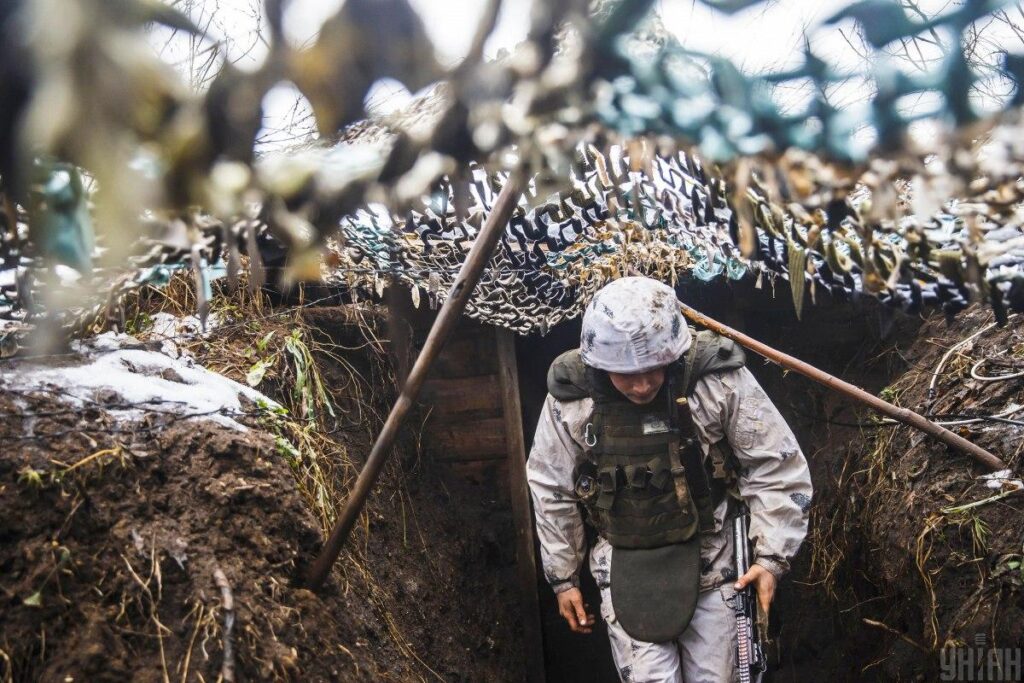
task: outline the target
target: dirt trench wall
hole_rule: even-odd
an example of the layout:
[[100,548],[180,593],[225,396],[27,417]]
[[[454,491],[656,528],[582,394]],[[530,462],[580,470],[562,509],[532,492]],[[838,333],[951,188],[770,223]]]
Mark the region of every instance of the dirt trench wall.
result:
[[[192,672],[215,680],[223,660],[225,610],[214,578],[217,568],[226,575],[235,597],[238,629],[234,633],[239,673],[251,678],[285,674],[302,652],[301,623],[289,609],[289,571],[298,556],[315,550],[318,534],[314,521],[293,493],[289,473],[275,457],[273,440],[264,435],[233,433],[215,425],[180,425],[126,445],[122,452],[70,473],[54,465],[54,460],[75,463],[89,456],[89,449],[66,443],[55,446],[24,445],[6,452],[0,467],[5,486],[0,501],[0,562],[6,606],[2,612],[2,647],[7,656],[5,680],[30,681],[88,680],[92,681],[161,680],[166,670],[180,680],[186,659]],[[37,484],[28,481],[29,470],[43,479]]]
[[[233,592],[234,609],[230,640],[237,680],[337,681],[522,680],[522,651],[508,513],[439,481],[429,459],[420,457],[411,431],[399,445],[330,580],[319,597],[295,585],[295,578],[319,550],[324,527],[306,496],[296,487],[296,472],[311,467],[310,453],[295,461],[282,450],[278,434],[254,417],[245,432],[202,420],[171,422],[156,414],[139,423],[123,424],[109,409],[116,396],[99,397],[88,411],[74,412],[46,393],[24,395],[0,391],[0,396],[0,596],[0,681],[216,681],[226,660],[228,614],[216,576],[219,568]],[[343,494],[369,446],[368,437],[389,400],[387,378],[373,374],[365,339],[339,311],[320,311],[302,324],[306,340],[329,344],[335,359],[318,357],[340,416],[319,457],[351,459],[335,468],[337,492]],[[236,339],[215,333],[195,350],[208,362],[243,381],[250,362],[236,362],[268,332],[263,327]],[[347,398],[354,370],[381,389],[360,415]],[[283,319],[275,339],[282,343],[299,323]],[[24,440],[28,432],[52,437]]]
[[[849,611],[849,616],[879,634],[865,651],[866,675],[881,680],[935,680],[950,671],[941,669],[943,648],[948,662],[956,650],[984,643],[993,655],[1014,651],[1019,661],[1024,639],[1024,575],[1021,571],[1024,549],[1024,496],[1017,494],[966,509],[1001,492],[998,484],[992,489],[980,477],[989,473],[971,460],[906,427],[891,426],[867,430],[858,442],[838,443],[831,469],[838,495],[821,501],[816,511],[817,578]],[[993,384],[971,378],[970,369],[979,359],[994,358],[1016,366],[1024,365],[1024,335],[1014,325],[982,331],[991,321],[991,314],[979,308],[966,313],[948,327],[940,315],[927,319],[914,342],[899,351],[907,368],[881,391],[883,396],[901,405],[932,414],[997,414],[1008,406],[1024,404],[1024,382],[1018,379]],[[1003,458],[1018,473],[1024,444],[1020,426],[990,421],[949,427]],[[954,352],[938,377],[934,397],[929,397],[929,382],[946,350],[980,330],[977,340]],[[1019,680],[1023,672],[986,673],[986,680]],[[984,374],[999,374],[998,366],[985,365]]]

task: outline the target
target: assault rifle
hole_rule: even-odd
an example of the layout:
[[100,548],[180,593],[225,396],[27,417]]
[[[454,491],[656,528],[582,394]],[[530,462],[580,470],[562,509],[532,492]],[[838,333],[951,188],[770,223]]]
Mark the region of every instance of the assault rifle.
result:
[[[758,682],[766,669],[767,662],[761,645],[760,632],[757,623],[757,598],[753,586],[749,585],[736,593],[734,605],[737,633],[737,667],[740,683]],[[743,576],[750,568],[750,551],[748,533],[748,523],[749,515],[744,511],[733,519],[734,550],[737,578]]]

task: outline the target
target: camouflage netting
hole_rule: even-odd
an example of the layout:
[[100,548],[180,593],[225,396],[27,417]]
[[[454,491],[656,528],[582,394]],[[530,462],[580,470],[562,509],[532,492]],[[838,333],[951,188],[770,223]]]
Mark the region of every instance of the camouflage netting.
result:
[[[1024,236],[1012,205],[999,207],[999,191],[978,182],[973,200],[944,203],[931,215],[913,212],[928,202],[926,184],[888,193],[877,175],[895,172],[895,164],[876,163],[860,182],[840,189],[826,187],[833,171],[812,156],[789,154],[790,178],[815,186],[810,201],[785,203],[779,189],[753,175],[744,195],[728,192],[726,182],[706,171],[699,157],[686,151],[658,152],[652,145],[634,144],[631,156],[618,144],[603,153],[592,145],[579,146],[569,174],[571,189],[545,197],[529,192],[520,202],[488,271],[468,308],[469,315],[520,332],[545,331],[557,322],[580,314],[591,293],[611,278],[638,272],[675,284],[684,274],[705,282],[717,277],[788,280],[797,313],[822,290],[841,302],[859,294],[873,295],[909,313],[940,306],[951,317],[976,299],[987,299],[1003,319],[1008,308],[1024,308],[1024,282],[1018,268],[1024,256]],[[422,294],[433,307],[443,300],[492,205],[503,178],[476,167],[462,192],[468,197],[461,219],[456,190],[447,181],[418,208],[391,215],[383,205],[369,206],[342,220],[335,265],[325,271],[326,278],[379,296],[388,282],[397,280],[411,288],[417,306]],[[745,258],[737,204],[743,205],[756,231],[755,250]],[[1012,129],[1008,125],[999,132],[1011,144]],[[877,182],[874,192],[864,183]]]
[[[705,281],[721,275],[739,279],[753,266],[741,257],[729,234],[732,213],[693,159],[681,152],[671,157],[651,157],[651,175],[629,171],[629,159],[616,149],[608,158],[592,147],[581,154],[581,167],[571,175],[574,190],[546,199],[528,192],[516,209],[490,265],[468,307],[469,316],[519,332],[545,331],[558,322],[579,315],[590,294],[610,278],[637,271],[672,283],[687,272]],[[469,185],[468,219],[459,220],[452,186],[446,182],[421,209],[392,217],[382,206],[366,208],[343,220],[338,245],[339,267],[328,270],[327,279],[380,295],[386,283],[397,280],[411,289],[416,306],[423,300],[433,307],[443,301],[461,264],[496,197],[501,180],[476,167]]]

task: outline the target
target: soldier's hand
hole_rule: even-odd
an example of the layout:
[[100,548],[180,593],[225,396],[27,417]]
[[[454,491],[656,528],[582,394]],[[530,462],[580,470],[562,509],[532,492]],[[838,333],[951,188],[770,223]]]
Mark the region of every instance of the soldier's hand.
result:
[[738,579],[734,587],[737,591],[741,590],[750,584],[754,585],[762,611],[767,614],[774,595],[776,584],[776,578],[772,573],[760,565],[754,564],[750,568],[745,574]]
[[595,620],[593,615],[587,613],[582,594],[577,587],[556,594],[559,612],[566,620],[572,632],[590,634]]

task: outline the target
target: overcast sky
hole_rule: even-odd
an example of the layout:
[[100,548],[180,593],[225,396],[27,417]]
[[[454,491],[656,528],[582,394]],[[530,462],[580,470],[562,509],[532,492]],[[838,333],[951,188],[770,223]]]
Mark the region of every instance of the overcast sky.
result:
[[[687,48],[728,57],[749,73],[798,65],[805,40],[809,40],[815,53],[834,64],[853,69],[860,65],[860,58],[847,39],[852,35],[853,23],[845,22],[830,28],[820,28],[821,23],[850,0],[774,0],[731,16],[716,12],[693,0],[657,0],[655,7],[666,28]],[[443,65],[455,65],[466,54],[474,30],[486,4],[486,0],[409,0],[423,19]],[[301,44],[314,39],[322,22],[343,4],[343,0],[291,0],[285,19],[286,32],[294,43]],[[484,48],[488,56],[494,56],[502,49],[511,49],[526,37],[532,0],[504,0],[497,27]],[[220,0],[212,31],[224,33],[237,46],[251,45],[256,23],[251,7],[255,0]],[[268,117],[278,121],[286,119],[296,100],[295,90],[279,88],[267,96]],[[400,105],[407,96],[401,89],[381,88],[371,96],[371,104],[382,109]],[[853,82],[833,93],[833,101],[840,106],[862,99],[867,94],[862,83]],[[955,0],[920,0],[919,5],[926,11],[940,12],[957,6]],[[240,66],[256,67],[265,52],[258,43]],[[789,94],[792,106],[798,107],[807,93]]]

